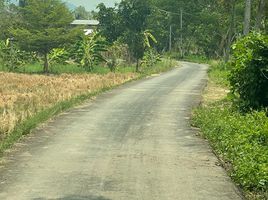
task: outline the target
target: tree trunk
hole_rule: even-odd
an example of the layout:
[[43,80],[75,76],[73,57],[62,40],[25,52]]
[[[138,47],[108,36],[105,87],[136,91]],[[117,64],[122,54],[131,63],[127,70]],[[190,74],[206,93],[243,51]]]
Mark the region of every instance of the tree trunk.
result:
[[137,59],[136,62],[136,72],[139,72],[139,59]]
[[230,52],[233,39],[234,34],[235,18],[235,9],[236,11],[235,7],[236,5],[235,1],[232,1],[231,4],[230,22],[229,30],[228,32],[226,48],[225,55],[225,62],[229,62],[228,61],[230,57]]
[[44,56],[44,64],[43,71],[44,73],[48,73],[49,71],[49,66],[48,57],[48,53],[45,53]]
[[261,23],[264,15],[265,5],[265,0],[259,0],[258,8],[257,13],[255,25],[255,30],[258,30],[258,32],[261,28]]
[[244,25],[243,34],[246,35],[250,32],[250,28],[251,14],[251,0],[245,0],[245,12],[244,21]]
[[218,50],[218,54],[222,56],[224,59],[225,57],[225,51],[226,49],[225,48],[227,39],[229,32],[229,28],[227,32],[227,33],[221,36],[222,38],[221,37],[221,42],[219,43]]

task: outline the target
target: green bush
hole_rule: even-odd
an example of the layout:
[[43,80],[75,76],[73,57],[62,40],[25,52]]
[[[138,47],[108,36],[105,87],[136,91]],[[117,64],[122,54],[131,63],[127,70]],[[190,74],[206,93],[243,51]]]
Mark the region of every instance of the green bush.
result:
[[193,117],[194,125],[200,127],[203,134],[209,140],[216,151],[227,161],[231,163],[232,169],[230,169],[231,175],[234,180],[247,191],[256,192],[267,192],[268,184],[268,119],[265,112],[255,112],[243,115],[238,112],[231,109],[231,104],[223,101],[208,107],[202,107],[196,110]]
[[12,41],[9,39],[5,40],[7,41],[0,41],[0,62],[3,66],[3,70],[4,69],[8,71],[13,71],[24,65],[28,62],[32,62],[32,61],[36,60],[36,55],[33,53],[23,51],[18,48],[17,44]]
[[233,56],[231,62],[231,66],[232,68],[230,77],[230,81],[232,92],[238,101],[239,105],[242,109],[250,109],[248,108],[256,109],[268,106],[268,35],[262,35],[259,33],[252,33],[245,37],[242,38],[233,45]]
[[152,67],[158,63],[160,60],[161,62],[161,57],[159,53],[155,50],[153,48],[149,48],[151,49],[146,50],[142,60],[141,62],[141,66],[144,68]]
[[108,51],[103,52],[102,54],[107,62],[106,63],[111,72],[115,72],[121,64],[122,65],[127,64],[127,65],[131,63],[130,60],[131,55],[129,54],[129,50],[128,46],[124,44],[119,41],[115,41],[107,50]]
[[102,52],[108,51],[107,50],[108,44],[102,36],[97,32],[95,32],[89,36],[85,36],[81,38],[81,40],[77,42],[75,46],[70,50],[70,54],[72,55],[71,59],[72,59],[79,65],[84,68],[88,71],[92,71],[94,66],[101,62],[107,62],[102,54]]
[[175,67],[179,65],[178,64],[175,60],[168,58],[163,57],[163,58],[154,65],[150,67],[143,68],[142,73],[142,75],[148,76],[146,75],[156,74],[168,71],[169,70],[170,70]]
[[49,63],[52,64],[56,64],[54,63],[61,64],[66,64],[68,63],[69,53],[65,48],[56,48],[52,49],[49,53],[48,57],[49,59]]
[[225,62],[221,61],[214,61],[216,62],[211,62],[210,67],[208,71],[209,72],[208,74],[211,81],[216,84],[221,86],[228,87],[230,86],[230,84],[228,80],[228,77],[230,73],[230,69],[229,69],[227,64]]

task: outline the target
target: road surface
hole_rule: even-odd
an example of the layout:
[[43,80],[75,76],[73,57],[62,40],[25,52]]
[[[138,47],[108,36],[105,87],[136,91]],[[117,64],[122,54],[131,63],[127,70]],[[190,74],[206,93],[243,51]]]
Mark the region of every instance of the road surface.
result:
[[189,120],[191,108],[199,103],[202,90],[206,82],[206,66],[184,62],[181,67],[161,75],[130,83],[108,92],[81,106],[64,113],[37,130],[31,135],[15,145],[15,148],[4,157],[0,169],[0,200],[6,200],[127,200],[235,200],[242,199],[238,191],[222,167],[220,167],[217,159],[213,154],[206,141],[197,136],[196,131],[191,129]]

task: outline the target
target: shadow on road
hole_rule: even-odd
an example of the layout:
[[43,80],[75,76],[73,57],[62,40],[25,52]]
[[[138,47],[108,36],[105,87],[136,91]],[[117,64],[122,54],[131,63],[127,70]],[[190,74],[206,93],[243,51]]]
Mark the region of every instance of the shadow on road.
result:
[[108,199],[104,197],[98,196],[91,196],[93,195],[87,196],[72,195],[68,196],[59,198],[35,198],[31,200],[110,200],[112,199]]

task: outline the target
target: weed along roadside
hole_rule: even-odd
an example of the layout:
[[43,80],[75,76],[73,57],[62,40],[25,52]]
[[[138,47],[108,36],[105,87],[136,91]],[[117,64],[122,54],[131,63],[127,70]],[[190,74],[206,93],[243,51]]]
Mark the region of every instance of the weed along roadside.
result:
[[[71,152],[74,144],[87,147],[80,151],[85,154],[96,151],[95,145],[107,148],[100,150],[95,160],[96,153],[92,153],[92,159],[96,161],[92,168],[99,168],[98,181],[92,174],[92,182],[97,185],[100,197],[111,199],[109,195],[103,194],[112,188],[113,182],[107,171],[118,176],[116,180],[121,183],[126,181],[128,193],[115,195],[119,199],[132,199],[132,191],[140,194],[139,199],[171,200],[204,198],[207,194],[209,199],[241,199],[233,182],[237,184],[243,191],[247,200],[268,200],[268,4],[267,0],[220,0],[113,0],[99,2],[82,0],[0,0],[0,162],[13,153],[22,153],[17,146],[22,145],[23,141],[32,138],[30,133],[36,137],[33,143],[37,148],[42,136],[34,133],[43,125],[55,122],[56,116],[65,111],[92,100],[85,113],[91,115],[77,121],[68,115],[69,122],[60,127],[53,125],[49,128],[58,130],[53,138],[59,138],[58,143],[53,145],[56,149],[66,142]],[[16,193],[28,194],[24,186],[30,186],[30,192],[37,192],[33,187],[46,186],[49,192],[39,192],[47,194],[58,189],[48,183],[40,170],[31,170],[26,160],[34,157],[27,157],[22,167],[16,166],[18,170],[5,170],[6,183],[0,182],[0,186],[5,185],[11,189],[0,191],[0,199],[9,198]],[[218,159],[210,152],[210,145],[229,173],[229,178],[221,166],[209,162],[203,165],[202,152],[198,148],[199,142],[189,136],[188,130],[176,126],[183,126],[186,121],[191,122],[211,145],[201,138],[197,138],[214,160]],[[124,91],[124,97],[108,92],[107,104],[102,104],[95,110],[94,106],[106,93],[93,102],[94,97],[116,87],[140,79],[149,79],[117,89],[113,92]],[[55,162],[59,170],[61,165],[58,159],[50,160],[57,151],[46,151],[42,156],[33,148],[39,161]],[[72,169],[74,159],[80,164],[74,176],[80,186],[81,168],[87,168],[75,153],[69,163]],[[97,130],[89,139],[93,150],[89,150],[87,141],[77,135],[83,134],[82,127],[87,131],[94,126]],[[209,79],[202,104],[193,110],[192,120],[189,111],[195,101],[200,102],[200,91],[207,82],[207,74]],[[63,193],[77,190],[69,180],[61,182],[67,184]],[[130,146],[131,134],[125,130],[138,134],[136,146]],[[63,149],[64,155],[59,157],[66,159],[71,157],[67,149]],[[180,60],[182,67],[161,75],[160,74],[177,66]],[[11,173],[15,176],[13,184],[7,183]],[[176,140],[178,129],[185,140]],[[53,131],[48,130],[43,134],[47,139]],[[51,199],[66,199],[52,194],[53,197],[44,197]],[[56,170],[51,170],[49,177],[55,178]],[[113,146],[118,148],[117,154],[112,154]],[[123,175],[110,171],[118,168]],[[181,121],[177,116],[187,114]],[[130,152],[135,147],[141,152]],[[185,181],[178,176],[182,171]],[[28,179],[29,172],[36,175]],[[176,157],[183,157],[185,164]],[[155,129],[162,133],[150,133]],[[31,149],[31,145],[25,144],[25,148]],[[119,190],[111,192],[123,192],[123,187]],[[149,135],[141,136],[143,131]],[[184,173],[184,167],[190,174]],[[112,127],[116,134],[111,134]],[[147,172],[145,165],[150,165]],[[59,120],[65,119],[63,114]],[[207,180],[199,183],[199,179]],[[103,138],[108,139],[106,144]],[[138,181],[132,185],[133,180]],[[225,188],[224,184],[231,186]]]
[[168,71],[179,64],[175,61],[171,61],[163,59],[153,67],[146,69],[146,71],[142,73],[109,73],[104,75],[90,74],[68,74],[48,76],[6,73],[0,73],[0,82],[4,83],[1,88],[2,93],[0,99],[1,107],[3,107],[2,114],[0,118],[1,123],[0,130],[1,135],[0,154],[11,147],[17,141],[23,136],[28,134],[40,124],[45,122],[51,118],[66,110],[83,103],[93,97],[128,82],[144,78],[152,74]]
[[200,128],[201,137],[207,138],[215,153],[234,181],[243,191],[246,199],[255,200],[263,200],[268,198],[267,184],[268,178],[268,124],[267,111],[263,110],[257,111],[252,111],[245,113],[234,107],[233,103],[227,95],[230,93],[230,85],[228,81],[228,77],[231,72],[229,67],[221,62],[212,62],[212,65],[209,70],[209,80],[207,88],[204,92],[202,105],[198,108],[194,110],[192,122],[194,126]]

